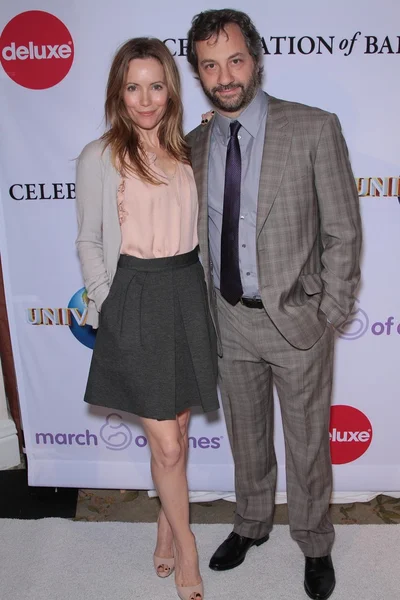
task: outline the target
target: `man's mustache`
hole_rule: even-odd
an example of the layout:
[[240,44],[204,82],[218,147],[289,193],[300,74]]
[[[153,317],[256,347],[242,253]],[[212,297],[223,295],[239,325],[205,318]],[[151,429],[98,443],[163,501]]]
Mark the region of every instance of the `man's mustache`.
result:
[[243,85],[239,83],[234,82],[224,86],[222,85],[212,88],[212,93],[214,93],[222,91],[228,91],[228,90],[240,87],[240,88],[244,89],[244,87]]

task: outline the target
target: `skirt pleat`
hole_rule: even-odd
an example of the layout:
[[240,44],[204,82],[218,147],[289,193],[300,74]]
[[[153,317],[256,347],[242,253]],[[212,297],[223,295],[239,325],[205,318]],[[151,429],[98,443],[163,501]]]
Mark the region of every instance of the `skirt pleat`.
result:
[[177,414],[188,408],[196,406],[207,412],[217,410],[219,406],[217,394],[217,360],[216,337],[209,310],[203,269],[198,259],[198,250],[181,255],[157,259],[140,259],[132,256],[122,255],[108,296],[103,304],[84,400],[90,404],[123,410],[144,417],[162,420],[175,419]]

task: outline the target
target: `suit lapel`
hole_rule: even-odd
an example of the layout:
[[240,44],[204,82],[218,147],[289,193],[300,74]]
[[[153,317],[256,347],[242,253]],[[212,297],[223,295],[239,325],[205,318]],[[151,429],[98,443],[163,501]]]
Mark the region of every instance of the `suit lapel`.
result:
[[200,251],[204,268],[209,271],[208,231],[208,165],[212,125],[210,124],[200,128],[197,136],[191,150],[192,165],[194,173],[197,188],[199,207],[198,232]]
[[257,238],[259,236],[276,198],[281,183],[291,144],[293,129],[293,125],[287,118],[284,109],[284,103],[278,99],[274,98],[270,96],[262,161],[261,168],[258,199],[257,220]]

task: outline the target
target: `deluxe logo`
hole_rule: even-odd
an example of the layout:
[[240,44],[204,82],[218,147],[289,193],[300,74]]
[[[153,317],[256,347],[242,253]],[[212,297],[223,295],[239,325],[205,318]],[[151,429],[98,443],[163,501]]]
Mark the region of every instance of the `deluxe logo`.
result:
[[41,48],[30,41],[27,47],[22,45],[17,47],[14,41],[10,46],[4,47],[2,55],[5,61],[12,61],[18,59],[23,60],[30,59],[47,60],[53,58],[69,58],[72,53],[71,47],[66,44],[58,45],[42,45]]
[[355,461],[363,455],[368,449],[372,440],[372,426],[367,416],[359,410],[351,406],[343,405],[335,405],[331,407],[330,432],[330,445],[332,464],[343,464]]
[[74,56],[74,46],[70,32],[64,24],[55,16],[47,12],[36,10],[32,10],[21,13],[8,22],[1,35],[0,48],[1,54],[0,58],[4,70],[10,78],[18,84],[26,88],[38,90],[53,87],[63,80],[68,73],[72,65]]
[[90,326],[86,324],[88,309],[88,302],[87,293],[85,288],[81,288],[72,296],[67,308],[27,308],[27,320],[31,325],[62,326],[68,326],[75,338],[87,347],[93,350],[96,336],[96,331]]

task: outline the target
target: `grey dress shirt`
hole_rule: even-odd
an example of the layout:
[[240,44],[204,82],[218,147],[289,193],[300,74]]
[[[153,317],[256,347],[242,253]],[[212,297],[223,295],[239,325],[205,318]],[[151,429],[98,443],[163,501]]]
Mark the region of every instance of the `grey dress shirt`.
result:
[[208,174],[208,206],[210,253],[213,269],[214,286],[219,289],[220,285],[220,260],[226,155],[230,132],[229,126],[232,120],[238,120],[242,126],[238,135],[241,152],[242,169],[241,188],[241,204],[239,224],[239,265],[244,297],[259,297],[259,286],[257,272],[256,243],[256,227],[257,205],[260,175],[268,108],[268,97],[266,93],[259,89],[255,97],[237,119],[230,119],[216,112],[211,135]]

